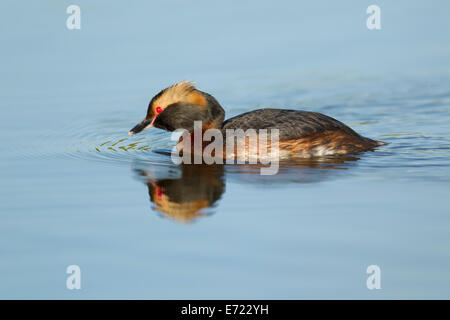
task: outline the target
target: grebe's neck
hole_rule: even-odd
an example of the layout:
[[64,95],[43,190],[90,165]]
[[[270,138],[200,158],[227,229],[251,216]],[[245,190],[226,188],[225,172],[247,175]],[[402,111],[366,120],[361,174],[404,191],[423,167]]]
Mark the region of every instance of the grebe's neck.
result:
[[211,95],[202,91],[201,94],[206,98],[207,102],[207,108],[208,112],[207,112],[204,120],[203,127],[207,129],[210,128],[221,129],[225,118],[225,111],[216,99]]

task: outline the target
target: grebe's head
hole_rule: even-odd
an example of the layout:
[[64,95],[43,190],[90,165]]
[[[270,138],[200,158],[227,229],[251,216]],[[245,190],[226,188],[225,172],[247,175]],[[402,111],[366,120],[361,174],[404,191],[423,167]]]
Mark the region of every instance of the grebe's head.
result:
[[170,131],[178,129],[185,129],[189,131],[193,131],[194,125],[194,121],[202,121],[203,128],[220,128],[224,119],[224,111],[215,98],[206,93],[196,89],[192,82],[184,81],[175,84],[163,90],[153,97],[150,101],[145,119],[129,131],[130,135],[138,133],[151,127],[154,127]]

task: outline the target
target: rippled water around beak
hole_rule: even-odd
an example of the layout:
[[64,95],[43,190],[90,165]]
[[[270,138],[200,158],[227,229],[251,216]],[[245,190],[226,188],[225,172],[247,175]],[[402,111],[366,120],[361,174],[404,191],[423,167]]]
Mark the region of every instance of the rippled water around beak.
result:
[[[4,91],[1,95],[0,146],[0,298],[290,298],[449,298],[450,276],[450,72],[444,39],[434,36],[400,48],[394,45],[406,32],[397,24],[396,35],[388,32],[373,41],[381,48],[391,48],[391,52],[372,53],[370,44],[355,45],[352,35],[333,34],[361,57],[367,54],[372,60],[382,54],[385,70],[368,71],[363,60],[333,55],[324,57],[306,49],[304,44],[334,53],[337,43],[319,44],[299,23],[334,33],[326,12],[320,20],[324,25],[289,14],[279,28],[304,30],[302,43],[293,44],[275,32],[265,28],[267,38],[244,37],[229,55],[246,57],[244,48],[263,55],[236,61],[231,58],[218,67],[213,60],[198,61],[197,54],[185,53],[195,67],[190,68],[171,56],[154,56],[151,44],[142,43],[150,29],[138,18],[145,10],[133,7],[123,13],[120,6],[102,10],[87,5],[85,13],[89,19],[78,34],[45,26],[16,25],[16,39],[1,35],[6,42]],[[390,143],[371,152],[343,158],[300,159],[282,164],[275,176],[260,176],[260,167],[247,165],[175,166],[168,156],[174,144],[169,133],[152,128],[132,137],[126,133],[144,117],[149,99],[164,86],[188,76],[197,81],[200,88],[214,95],[224,107],[228,117],[260,107],[281,107],[321,112],[344,122],[363,135]],[[304,54],[296,67],[280,62],[278,51],[265,45],[268,39]],[[66,266],[76,264],[82,269],[82,290],[66,290]],[[382,270],[381,290],[367,290],[367,266],[378,265]],[[232,25],[225,35],[215,28],[201,32],[224,35],[210,44],[220,49],[236,31]],[[105,15],[121,15],[127,27],[113,27]],[[448,21],[435,16],[428,28],[448,29]],[[48,6],[47,19],[56,25],[66,16],[57,16]],[[182,17],[184,10],[173,12],[164,5],[147,7]],[[349,25],[345,31],[362,40],[368,35]],[[21,50],[21,38],[34,43],[32,51]],[[300,12],[322,12],[312,4],[305,9],[292,4]],[[248,28],[248,16],[236,19],[240,28]],[[263,27],[264,14],[258,12],[253,22]],[[284,46],[287,61],[297,61]],[[343,15],[349,18],[355,13],[349,6]],[[176,44],[167,44],[166,52],[173,52]],[[176,39],[176,25],[167,32]],[[165,44],[156,32],[152,39]],[[324,60],[335,68],[323,67]],[[386,9],[400,9],[386,3]],[[260,40],[266,50],[258,50]],[[250,12],[253,6],[240,8]],[[213,53],[209,46],[204,55]]]

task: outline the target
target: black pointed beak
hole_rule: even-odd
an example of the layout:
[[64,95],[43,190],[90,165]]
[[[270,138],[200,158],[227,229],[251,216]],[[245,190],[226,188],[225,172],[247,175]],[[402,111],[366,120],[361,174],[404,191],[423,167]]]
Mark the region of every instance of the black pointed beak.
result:
[[145,119],[142,121],[134,127],[129,131],[129,135],[133,135],[142,131],[152,126],[153,122],[152,120]]

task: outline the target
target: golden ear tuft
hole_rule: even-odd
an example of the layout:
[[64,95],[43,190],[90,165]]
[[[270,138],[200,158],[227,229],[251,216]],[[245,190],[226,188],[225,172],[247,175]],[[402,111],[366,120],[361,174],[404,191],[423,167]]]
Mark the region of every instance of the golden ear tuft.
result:
[[186,102],[198,104],[203,106],[206,105],[206,99],[199,93],[195,87],[194,83],[191,81],[181,81],[165,89],[161,94],[155,101],[154,106],[160,106],[164,108],[171,104],[179,102]]
[[169,89],[177,91],[175,90],[190,92],[196,89],[195,87],[195,83],[192,81],[188,80],[184,80],[175,84],[168,88]]
[[187,96],[195,90],[196,90],[194,83],[189,81],[183,81],[175,84],[164,90],[163,96],[166,96],[173,99],[173,100],[177,100],[177,99],[181,101]]

